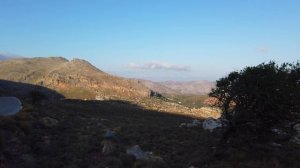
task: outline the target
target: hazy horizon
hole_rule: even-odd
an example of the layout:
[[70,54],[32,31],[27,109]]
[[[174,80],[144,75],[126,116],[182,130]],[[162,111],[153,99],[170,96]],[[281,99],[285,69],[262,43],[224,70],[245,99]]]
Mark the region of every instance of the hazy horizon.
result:
[[201,1],[161,0],[145,1],[131,0],[125,1],[117,0],[89,1],[69,0],[61,1],[57,0],[49,1],[25,0],[16,1],[12,0],[1,0],[0,5],[0,53],[6,55],[32,57],[62,56],[68,59],[77,58],[87,60],[103,71],[119,76],[157,81],[188,81],[205,80],[214,81],[232,71],[272,60],[279,63],[286,62],[294,62],[300,59],[300,1],[292,0],[285,1],[277,0],[262,0],[244,1],[239,0],[227,1]]

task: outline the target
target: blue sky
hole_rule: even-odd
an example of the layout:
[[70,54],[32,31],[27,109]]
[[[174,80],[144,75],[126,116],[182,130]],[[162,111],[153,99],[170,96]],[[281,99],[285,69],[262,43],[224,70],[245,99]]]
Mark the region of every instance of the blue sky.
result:
[[254,65],[271,60],[279,62],[291,62],[299,60],[300,56],[300,0],[295,0],[0,0],[0,53],[19,55],[30,57],[62,56],[69,59],[76,58],[86,59],[100,69],[110,73],[126,77],[137,78],[142,78],[161,81],[166,80],[215,80],[234,70],[239,70],[246,66]]

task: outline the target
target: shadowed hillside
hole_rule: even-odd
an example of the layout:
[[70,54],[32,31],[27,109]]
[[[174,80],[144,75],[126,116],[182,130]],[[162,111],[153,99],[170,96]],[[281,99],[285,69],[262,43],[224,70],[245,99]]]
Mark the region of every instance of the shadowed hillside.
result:
[[21,99],[28,98],[29,94],[33,92],[39,92],[46,96],[47,99],[52,100],[58,100],[65,97],[55,91],[41,86],[24,83],[15,82],[11,81],[4,80],[0,80],[0,96],[13,96],[17,97]]

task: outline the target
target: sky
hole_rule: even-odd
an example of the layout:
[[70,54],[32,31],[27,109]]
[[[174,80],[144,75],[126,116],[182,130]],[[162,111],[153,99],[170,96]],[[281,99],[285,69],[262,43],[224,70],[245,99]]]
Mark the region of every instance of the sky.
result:
[[288,62],[296,62],[300,57],[300,0],[295,0],[0,0],[0,54],[17,55],[27,57],[37,57],[60,56],[70,59],[77,58],[84,59],[90,62],[98,68],[112,74],[130,78],[142,78],[156,81],[175,80],[181,81],[200,80],[217,80],[232,71],[240,70],[247,66],[251,66],[272,60],[279,63]]

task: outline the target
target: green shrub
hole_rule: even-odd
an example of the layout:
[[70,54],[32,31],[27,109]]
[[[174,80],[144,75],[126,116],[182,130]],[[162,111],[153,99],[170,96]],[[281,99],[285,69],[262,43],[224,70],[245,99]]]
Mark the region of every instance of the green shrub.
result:
[[[289,63],[285,63],[279,66],[273,62],[270,62],[266,64],[264,63],[253,67],[249,67],[237,72],[232,72],[227,76],[218,80],[216,87],[210,94],[210,96],[218,98],[221,103],[223,111],[223,117],[229,121],[229,125],[227,130],[224,134],[224,142],[228,140],[231,137],[242,137],[243,140],[250,142],[267,142],[271,136],[272,133],[271,128],[276,127],[280,127],[284,122],[296,120],[299,116],[300,110],[300,63],[293,64]],[[232,109],[229,104],[234,102],[236,106]]]

